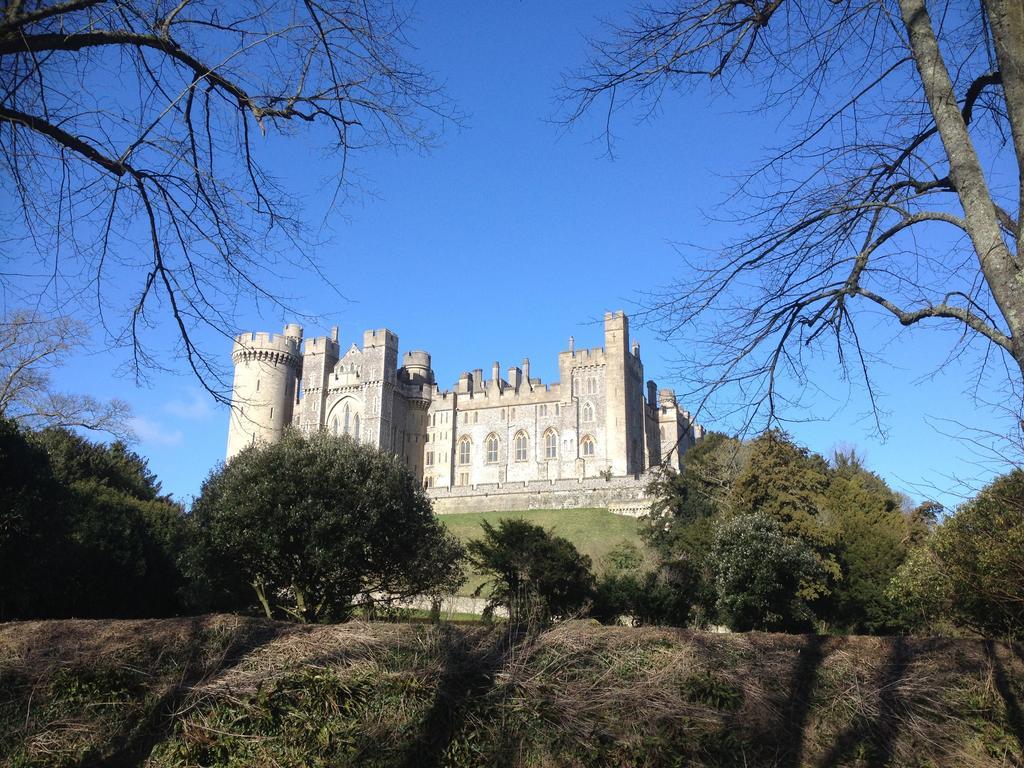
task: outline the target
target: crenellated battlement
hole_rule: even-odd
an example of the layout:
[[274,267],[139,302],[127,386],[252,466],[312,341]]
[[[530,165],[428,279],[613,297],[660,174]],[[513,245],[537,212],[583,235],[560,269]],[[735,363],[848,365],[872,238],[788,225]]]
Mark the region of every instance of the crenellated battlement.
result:
[[596,365],[604,365],[606,362],[606,352],[604,348],[600,347],[595,348],[577,349],[573,349],[559,353],[559,366],[573,367],[577,366]]
[[637,476],[664,462],[681,468],[681,454],[703,434],[669,390],[658,391],[656,382],[644,382],[639,343],[629,337],[628,319],[622,311],[605,314],[603,346],[578,348],[570,335],[567,349],[558,353],[558,381],[547,383],[532,375],[529,357],[503,368],[499,361],[463,372],[450,390],[441,390],[436,382],[430,354],[424,350],[400,351],[398,335],[386,328],[363,331],[361,343],[340,343],[337,327],[327,335],[304,340],[301,326],[288,324],[282,334],[248,333],[235,337],[231,353],[236,364],[233,401],[238,408],[229,431],[228,458],[257,439],[273,443],[290,424],[306,432],[329,429],[398,455],[436,499],[464,488],[492,484],[505,494],[516,483],[597,483],[609,471],[617,477]]
[[363,338],[363,348],[386,347],[397,347],[398,343],[398,339],[397,335],[388,329],[365,330]]
[[263,332],[242,333],[235,337],[232,349],[232,358],[236,365],[242,362],[254,360],[272,362],[298,367],[301,363],[302,327],[291,325],[286,327],[286,334],[274,334]]
[[336,357],[339,355],[340,347],[338,341],[328,337],[310,338],[305,340],[304,354],[323,354],[332,355]]

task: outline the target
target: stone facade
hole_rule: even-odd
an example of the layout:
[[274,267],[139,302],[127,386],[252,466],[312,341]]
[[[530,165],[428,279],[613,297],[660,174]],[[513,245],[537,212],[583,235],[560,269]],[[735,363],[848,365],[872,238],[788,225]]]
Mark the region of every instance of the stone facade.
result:
[[398,366],[398,336],[386,329],[364,332],[362,344],[341,349],[336,328],[329,337],[307,339],[301,352],[302,328],[289,324],[282,335],[259,333],[238,335],[232,348],[235,373],[227,458],[257,440],[275,441],[288,423],[304,431],[324,429],[350,436],[400,456],[434,499],[438,511],[599,506],[634,510],[643,496],[643,473],[652,467],[667,463],[679,469],[684,451],[702,436],[702,430],[678,404],[673,391],[644,380],[638,343],[630,342],[627,315],[616,312],[604,315],[605,347],[576,350],[571,337],[569,349],[558,355],[560,381],[546,384],[530,376],[529,359],[502,372],[496,361],[486,379],[481,368],[463,373],[452,390],[440,390],[435,381],[428,352],[408,351]]

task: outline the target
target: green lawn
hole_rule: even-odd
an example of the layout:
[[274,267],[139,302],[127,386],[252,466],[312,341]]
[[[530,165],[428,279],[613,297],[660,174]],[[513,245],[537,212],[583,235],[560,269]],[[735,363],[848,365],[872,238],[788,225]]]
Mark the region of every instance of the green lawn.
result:
[[[648,551],[638,533],[638,521],[634,518],[613,514],[604,509],[574,509],[570,510],[531,510],[527,511],[443,514],[438,516],[444,525],[462,541],[481,537],[481,522],[485,520],[493,524],[504,518],[523,519],[539,525],[572,542],[582,553],[590,556],[595,573],[600,574],[603,570],[603,560],[610,551],[623,542],[631,542],[646,554],[647,563],[653,563],[653,555]],[[460,593],[469,595],[481,582],[483,578],[472,574]]]

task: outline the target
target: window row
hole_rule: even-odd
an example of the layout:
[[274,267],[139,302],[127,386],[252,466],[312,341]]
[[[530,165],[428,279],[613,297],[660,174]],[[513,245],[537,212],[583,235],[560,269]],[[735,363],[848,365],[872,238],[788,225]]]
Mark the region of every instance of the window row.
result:
[[[529,437],[525,432],[519,431],[513,439],[513,455],[515,461],[520,462],[529,460]],[[545,460],[558,459],[558,434],[553,430],[548,430],[542,438],[543,453]],[[492,433],[484,441],[484,456],[486,464],[494,464],[498,462],[500,441],[499,437]],[[457,450],[458,464],[467,465],[471,463],[473,446],[471,438],[466,436],[459,441]],[[589,434],[580,439],[580,455],[591,458],[595,453],[595,441]],[[432,464],[433,454],[428,452],[428,465]]]
[[[586,422],[593,422],[595,418],[595,410],[593,404],[588,401],[583,403],[581,410],[581,421]],[[461,421],[462,425],[479,424],[480,411],[463,411]],[[506,410],[509,419],[516,419],[516,408],[501,408],[500,417],[502,421],[506,421]],[[537,408],[537,416],[542,417],[548,417],[548,404],[539,404]],[[553,416],[560,416],[560,403],[553,403]],[[433,414],[430,420],[432,426],[437,426],[438,414]],[[447,417],[448,413],[442,413],[441,417]],[[443,422],[447,418],[442,418]]]

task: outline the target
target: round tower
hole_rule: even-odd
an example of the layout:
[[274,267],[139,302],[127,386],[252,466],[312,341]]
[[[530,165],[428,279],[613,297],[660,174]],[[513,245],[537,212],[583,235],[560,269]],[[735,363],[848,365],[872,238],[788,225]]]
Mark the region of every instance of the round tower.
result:
[[271,443],[280,439],[286,426],[291,423],[298,379],[301,375],[302,354],[301,349],[303,330],[300,325],[288,324],[281,335],[264,333],[244,333],[235,338],[231,355],[235,369],[232,393],[232,408],[228,434],[227,455],[228,460],[243,449],[259,441]]
[[429,353],[419,350],[413,350],[405,353],[403,357],[403,369],[409,382],[417,384],[433,384],[433,373],[431,369],[431,357]]

